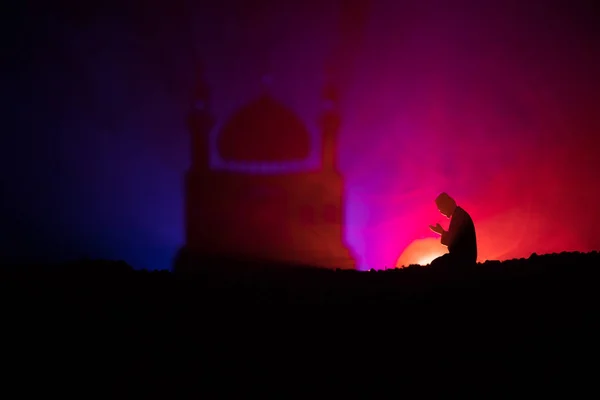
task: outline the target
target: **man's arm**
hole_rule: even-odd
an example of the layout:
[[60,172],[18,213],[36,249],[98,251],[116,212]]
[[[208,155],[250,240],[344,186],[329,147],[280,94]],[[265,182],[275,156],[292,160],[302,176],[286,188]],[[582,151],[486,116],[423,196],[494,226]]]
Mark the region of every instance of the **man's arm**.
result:
[[441,244],[448,246],[451,242],[452,244],[453,237],[454,235],[450,233],[450,229],[449,231],[444,230],[439,223],[435,226],[429,225],[431,226],[429,226],[432,231],[440,235],[441,235]]
[[459,233],[461,231],[464,220],[461,214],[455,213],[450,222],[449,229],[442,234],[441,239],[441,243],[446,246],[450,246],[454,241],[456,237]]
[[454,236],[450,230],[446,231],[444,231],[441,235],[441,244],[447,246],[448,246],[452,243]]

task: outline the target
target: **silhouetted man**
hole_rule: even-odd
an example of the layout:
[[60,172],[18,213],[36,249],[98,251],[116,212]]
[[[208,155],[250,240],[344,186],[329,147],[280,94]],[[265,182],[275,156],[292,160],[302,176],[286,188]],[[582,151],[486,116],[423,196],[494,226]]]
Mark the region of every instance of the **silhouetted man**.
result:
[[449,253],[435,259],[431,264],[432,267],[460,267],[471,266],[476,263],[477,255],[476,235],[473,221],[468,213],[456,204],[455,200],[446,193],[442,193],[436,198],[435,202],[441,214],[451,219],[448,231],[445,231],[439,223],[435,226],[429,225],[432,231],[441,235],[441,243],[448,247]]

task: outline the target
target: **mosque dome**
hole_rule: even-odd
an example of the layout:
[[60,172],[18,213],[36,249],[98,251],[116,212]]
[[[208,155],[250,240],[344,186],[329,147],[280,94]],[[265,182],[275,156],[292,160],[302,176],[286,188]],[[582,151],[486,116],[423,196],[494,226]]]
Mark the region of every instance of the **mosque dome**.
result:
[[264,94],[240,109],[223,125],[218,135],[217,142],[218,151],[222,159],[226,161],[262,162],[301,161],[309,156],[311,144],[311,137],[303,121],[290,109],[276,100],[268,94]]

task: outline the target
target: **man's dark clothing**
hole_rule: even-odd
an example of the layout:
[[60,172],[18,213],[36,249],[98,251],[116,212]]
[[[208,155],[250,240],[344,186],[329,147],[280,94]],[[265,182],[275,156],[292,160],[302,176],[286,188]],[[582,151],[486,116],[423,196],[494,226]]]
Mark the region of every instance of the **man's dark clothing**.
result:
[[450,262],[455,265],[472,265],[476,263],[477,257],[476,235],[473,221],[468,213],[460,207],[456,207],[451,219],[450,225],[448,231],[441,235],[441,244],[448,246],[449,254],[444,259],[445,262]]

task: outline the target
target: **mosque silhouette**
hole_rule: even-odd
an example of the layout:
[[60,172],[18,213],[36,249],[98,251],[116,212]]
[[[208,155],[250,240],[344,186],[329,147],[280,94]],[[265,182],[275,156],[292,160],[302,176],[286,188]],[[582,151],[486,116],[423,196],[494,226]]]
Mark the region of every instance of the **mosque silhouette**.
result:
[[[200,74],[187,120],[191,138],[191,164],[185,175],[185,244],[176,257],[175,269],[196,268],[200,260],[231,259],[293,265],[306,265],[330,268],[352,269],[356,267],[355,257],[344,241],[345,214],[344,201],[344,181],[337,165],[337,146],[341,120],[337,107],[339,100],[338,92],[332,83],[325,84],[322,93],[323,105],[319,122],[321,141],[320,165],[316,168],[306,168],[291,171],[279,168],[286,163],[304,162],[311,153],[311,135],[303,121],[289,108],[274,98],[267,88],[255,99],[239,109],[228,119],[219,123],[212,114],[210,105],[210,89]],[[249,166],[245,170],[211,167],[211,135],[216,128],[216,150],[223,161]]]

